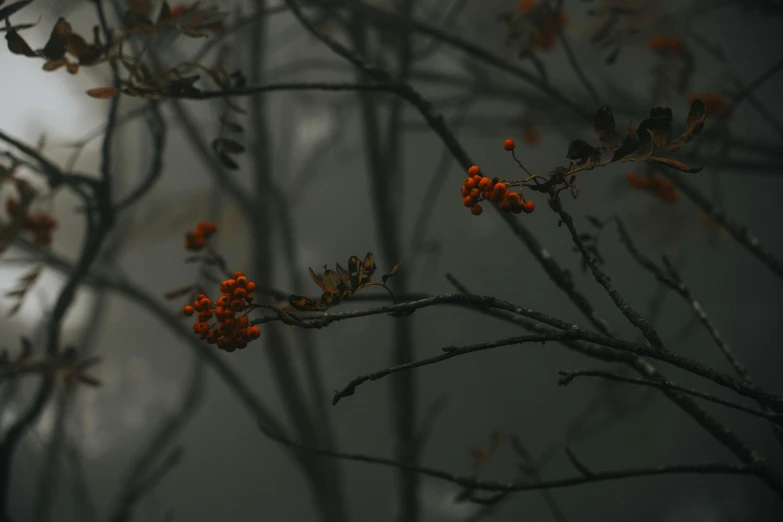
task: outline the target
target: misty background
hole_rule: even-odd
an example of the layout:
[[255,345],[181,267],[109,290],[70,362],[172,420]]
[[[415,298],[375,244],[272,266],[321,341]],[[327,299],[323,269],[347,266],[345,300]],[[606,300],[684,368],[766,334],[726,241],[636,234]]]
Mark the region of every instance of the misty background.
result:
[[[58,456],[50,521],[105,519],[117,503],[125,478],[158,427],[179,409],[194,378],[202,396],[173,445],[183,448],[182,459],[135,508],[134,521],[319,520],[304,475],[281,445],[267,438],[223,380],[194,356],[194,350],[148,309],[115,292],[84,286],[66,319],[65,344],[89,345],[102,362],[94,371],[104,386],[76,388],[61,428],[73,449]],[[660,393],[637,405],[646,390],[584,379],[560,388],[558,370],[612,367],[549,343],[504,347],[414,370],[419,425],[435,403],[439,409],[419,459],[422,465],[467,476],[471,470],[471,449],[488,446],[492,432],[517,435],[536,458],[587,412],[591,431],[568,442],[591,469],[604,470],[710,460],[733,463],[735,457]],[[307,296],[319,295],[306,270],[382,250],[375,224],[356,93],[267,93],[271,174],[285,193],[293,220],[298,266],[287,265],[280,223],[271,225],[275,286],[291,294],[291,274],[303,277]],[[591,229],[584,216],[623,216],[641,250],[657,261],[664,252],[674,260],[691,290],[759,385],[780,392],[783,282],[735,241],[704,226],[698,209],[686,198],[670,205],[626,186],[627,165],[615,165],[579,174],[580,198],[563,200],[581,231]],[[474,293],[490,295],[588,327],[583,317],[547,277],[536,260],[493,213],[472,217],[457,196],[464,170],[451,158],[436,197],[425,200],[425,188],[443,160],[444,147],[413,108],[405,107],[400,164],[403,188],[393,196],[401,218],[401,264],[411,293],[443,294],[456,291],[444,276],[449,272]],[[567,34],[581,65],[622,128],[629,121],[640,122],[654,105],[670,105],[681,129],[688,109],[686,96],[651,99],[652,70],[658,59],[646,46],[650,35],[665,33],[689,39],[694,32],[724,51],[725,65],[696,46],[693,91],[736,93],[731,73],[748,83],[780,60],[782,17],[747,8],[742,2],[651,2],[650,15],[637,21],[639,33],[627,35],[615,64],[605,65],[606,53],[589,44],[595,22],[584,13],[601,2],[566,1]],[[565,163],[568,141],[579,138],[595,143],[592,125],[568,113],[525,84],[444,44],[412,70],[411,83],[439,110],[476,163],[504,178],[520,179],[521,172],[501,144],[508,137],[518,142],[517,154],[529,169],[542,174]],[[304,349],[316,350],[327,394],[322,396],[341,451],[391,457],[395,441],[390,381],[369,382],[332,408],[332,394],[357,376],[391,366],[392,322],[412,322],[416,360],[438,354],[440,349],[520,335],[518,328],[460,308],[432,307],[400,320],[381,315],[341,322],[311,333],[306,347],[284,327],[300,379],[308,379],[302,363]],[[112,273],[154,297],[174,316],[186,302],[162,299],[166,291],[193,283],[197,266],[184,263],[183,234],[201,220],[214,219],[219,227],[215,243],[233,270],[251,271],[247,224],[193,149],[167,102],[160,105],[168,127],[163,176],[145,198],[121,218],[110,242],[118,251]],[[749,476],[682,475],[605,482],[551,491],[569,521],[780,521],[783,504],[761,481]],[[44,155],[63,166],[73,150],[65,146],[91,134],[105,122],[108,101],[86,97],[85,90],[111,84],[108,67],[45,73],[38,62],[0,50],[0,129],[32,145],[45,135]],[[747,103],[738,106],[729,126],[731,135],[773,151],[747,168],[710,165],[690,180],[754,233],[777,258],[783,256],[780,234],[780,139]],[[658,306],[659,283],[632,260],[611,226],[600,237],[605,270],[620,293],[644,315],[657,306],[656,326],[668,348],[726,372],[731,370],[701,325],[682,331],[694,320],[691,307],[669,292]],[[267,81],[355,81],[353,68],[308,35],[285,11],[268,20]],[[624,338],[639,338],[589,273],[583,273],[570,237],[540,194],[533,194],[537,212],[518,216],[573,276],[577,287]],[[15,458],[11,486],[11,512],[16,521],[32,521],[42,482],[51,478],[46,451],[63,401],[54,399],[24,440]],[[345,461],[340,466],[351,520],[395,521],[398,499],[394,469]],[[506,43],[498,12],[517,9],[517,1],[473,0],[443,29],[533,71]],[[0,321],[1,346],[15,352],[20,335],[41,339],[45,319],[62,285],[63,275],[48,269],[17,315]],[[287,419],[262,337],[242,351],[218,354],[279,419]],[[151,160],[150,130],[142,118],[122,125],[115,139],[114,174],[119,194],[139,184]],[[43,45],[57,17],[66,15],[76,31],[87,35],[97,20],[89,2],[37,1],[14,17],[14,22],[41,20],[25,37],[35,49]],[[423,477],[419,493],[422,522],[475,520],[486,508],[453,501],[460,489],[446,482]],[[763,420],[700,402],[781,470],[783,450]],[[59,221],[52,249],[72,261],[78,256],[83,229],[74,198],[62,192],[47,207]],[[487,520],[554,520],[541,493],[533,491],[513,495],[485,515]],[[589,111],[597,111],[559,47],[541,56],[553,85]],[[12,392],[6,382],[0,388],[0,428],[12,424],[31,397],[37,378],[24,378]],[[223,107],[219,101],[182,102],[207,143],[217,136]],[[783,76],[775,76],[753,91],[771,116],[783,118]],[[481,478],[513,481],[518,474],[515,454],[505,446],[482,471]],[[0,289],[11,289],[29,266],[16,261],[25,254],[13,249],[0,258]],[[478,69],[487,83],[519,97],[467,93],[465,84],[448,81],[455,76],[469,78]],[[231,68],[247,70],[249,29],[229,36]],[[159,52],[167,63],[196,54],[204,40],[181,39]],[[413,10],[417,18],[437,26],[451,1],[420,1]],[[655,365],[675,382],[726,395],[723,389],[660,363]],[[77,170],[98,173],[101,140],[98,136],[79,155]],[[549,479],[577,473],[560,449],[540,474]],[[228,25],[250,12],[249,2],[225,2]],[[253,165],[247,156],[230,176],[249,188]],[[538,146],[524,144],[524,121],[532,122],[543,138]],[[145,106],[145,101],[123,97],[120,114]],[[433,208],[424,230],[416,218],[424,205]],[[347,301],[336,310],[351,310],[373,304]],[[706,143],[701,156],[717,158],[716,145]],[[415,48],[430,46],[428,37],[417,35]],[[274,205],[272,193],[257,205]],[[379,261],[378,274],[392,268]],[[253,147],[249,130],[242,142]]]

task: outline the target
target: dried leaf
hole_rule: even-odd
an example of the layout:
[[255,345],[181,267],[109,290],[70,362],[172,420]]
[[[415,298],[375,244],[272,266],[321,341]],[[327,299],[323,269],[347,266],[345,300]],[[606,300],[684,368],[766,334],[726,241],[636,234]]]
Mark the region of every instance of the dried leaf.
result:
[[394,266],[391,271],[382,275],[382,282],[385,284],[389,278],[393,277],[395,275],[399,268],[400,264],[399,263],[395,265]]
[[704,104],[701,100],[697,99],[692,102],[686,121],[686,130],[681,136],[667,147],[667,151],[675,151],[680,149],[694,137],[698,135],[706,122],[707,112]]
[[679,161],[667,158],[661,157],[651,157],[649,161],[654,161],[661,164],[673,169],[683,172],[690,173],[696,173],[700,172],[703,168],[703,166],[699,167],[691,167]]
[[118,95],[121,91],[119,89],[111,87],[104,87],[102,88],[94,88],[87,91],[86,90],[86,94],[93,98],[100,99],[108,99]]
[[[373,253],[368,253],[362,262],[355,256],[350,256],[347,270],[337,263],[336,270],[332,270],[325,266],[323,274],[318,276],[312,268],[308,269],[312,279],[323,292],[321,298],[317,301],[296,295],[290,295],[288,304],[297,309],[303,311],[323,311],[342,302],[346,298],[371,283],[371,277],[376,269]],[[392,274],[396,271],[397,267],[395,267]]]
[[569,143],[568,151],[566,157],[573,160],[578,161],[579,164],[584,164],[590,161],[594,161],[600,154],[599,150],[582,140],[574,140]]
[[604,106],[596,113],[594,128],[595,126],[595,131],[604,147],[611,151],[615,149],[618,139],[615,128],[615,120],[611,110],[608,106]]
[[38,55],[21,36],[16,30],[11,29],[10,22],[6,18],[6,27],[7,33],[5,37],[9,51],[14,54],[30,57],[37,57]]
[[64,58],[66,51],[66,45],[68,40],[72,33],[72,29],[70,24],[61,16],[56,23],[45,46],[41,51],[42,55],[50,60],[60,60]]
[[626,135],[620,147],[613,153],[612,162],[617,161],[634,152],[638,148],[639,139],[635,129],[632,125],[629,125]]

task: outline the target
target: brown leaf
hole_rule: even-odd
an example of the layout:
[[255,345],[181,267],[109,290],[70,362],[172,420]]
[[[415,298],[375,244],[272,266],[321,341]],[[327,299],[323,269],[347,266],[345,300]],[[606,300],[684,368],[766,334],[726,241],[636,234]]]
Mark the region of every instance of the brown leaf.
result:
[[50,60],[44,63],[43,70],[50,72],[54,71],[67,64],[69,62],[65,59],[60,59],[58,60]]
[[322,311],[329,307],[318,301],[314,301],[302,296],[291,295],[289,298],[289,304],[294,308],[301,311]]
[[689,173],[696,173],[700,172],[703,168],[703,166],[699,167],[691,167],[679,161],[668,158],[660,157],[651,157],[649,161],[654,161],[661,164],[678,171]]
[[597,113],[595,119],[595,131],[604,147],[611,151],[615,149],[617,145],[618,139],[615,128],[615,120],[611,109],[607,106],[603,106]]
[[577,161],[581,165],[586,163],[595,161],[598,158],[600,153],[598,149],[590,145],[586,142],[582,140],[574,140],[569,143],[568,151],[566,155],[567,158]]
[[9,51],[14,54],[30,57],[37,57],[38,55],[29,45],[16,30],[10,29],[10,23],[6,18],[6,23],[7,33],[5,37]]
[[41,51],[42,55],[50,60],[60,60],[64,58],[66,51],[66,44],[72,33],[71,25],[61,16],[56,23],[45,46]]
[[662,107],[657,107],[650,110],[650,118],[644,120],[639,126],[637,133],[639,137],[638,151],[646,151],[652,148],[657,149],[663,148],[671,142],[672,130],[672,112],[670,108]]
[[86,94],[93,98],[100,99],[108,99],[114,97],[120,93],[119,89],[111,87],[104,87],[102,88],[94,88],[87,91],[86,90]]
[[692,102],[686,121],[686,129],[683,134],[679,137],[667,147],[666,151],[675,151],[680,149],[692,139],[700,133],[706,121],[707,115],[707,111],[704,104],[701,100],[697,99]]
[[395,264],[391,271],[382,275],[382,282],[385,284],[389,278],[393,277],[395,275],[399,268],[400,264],[398,263],[399,264]]
[[629,125],[626,135],[620,147],[614,152],[612,162],[617,161],[634,152],[638,148],[639,138],[633,125]]

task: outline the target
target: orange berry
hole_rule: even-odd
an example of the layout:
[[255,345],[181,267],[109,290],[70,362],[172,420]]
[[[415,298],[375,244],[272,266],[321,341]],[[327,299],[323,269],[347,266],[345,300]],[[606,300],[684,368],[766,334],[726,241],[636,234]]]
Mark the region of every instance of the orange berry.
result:
[[471,207],[471,213],[476,216],[480,215],[483,211],[483,209],[481,206],[481,205],[476,204]]
[[505,140],[503,145],[505,150],[508,151],[513,151],[515,148],[515,143],[512,139],[508,139],[506,140]]
[[254,282],[250,281],[249,281],[246,288],[248,292],[252,292],[256,289],[256,285]]
[[464,197],[468,197],[471,189],[469,188],[465,185],[463,185],[461,189],[461,195]]
[[245,298],[245,301],[250,302],[254,300],[254,295],[249,293],[248,293]]
[[233,296],[236,299],[242,299],[247,295],[247,291],[243,288],[238,288],[234,291]]
[[467,179],[464,185],[465,186],[469,189],[473,189],[474,188],[477,186],[477,183],[472,177]]
[[526,213],[532,213],[535,209],[535,205],[532,201],[528,200],[523,203],[522,207],[522,211]]
[[486,191],[490,189],[491,187],[492,181],[488,178],[486,177],[482,177],[478,185],[478,188],[482,191]]
[[195,310],[192,306],[189,305],[184,307],[183,311],[186,316],[192,316]]
[[260,336],[260,329],[259,327],[254,325],[255,326],[251,326],[247,329],[248,331],[248,336],[252,339],[258,339]]
[[473,165],[467,171],[470,176],[474,176],[478,174],[479,174],[480,170],[479,166]]
[[199,312],[198,316],[197,316],[199,321],[203,321],[203,322],[207,321],[213,316],[213,312],[210,310],[207,310]]
[[196,323],[196,327],[198,332],[204,334],[209,331],[210,328],[207,322],[198,322]]
[[507,190],[507,186],[506,184],[501,182],[494,185],[493,192],[498,192],[502,194],[504,194]]
[[463,205],[466,207],[471,207],[474,203],[473,199],[469,194],[463,201]]

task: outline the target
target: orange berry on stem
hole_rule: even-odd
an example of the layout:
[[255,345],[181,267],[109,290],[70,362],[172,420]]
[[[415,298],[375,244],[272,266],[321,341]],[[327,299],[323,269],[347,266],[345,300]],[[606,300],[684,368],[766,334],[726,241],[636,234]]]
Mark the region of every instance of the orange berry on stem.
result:
[[481,205],[476,204],[471,207],[471,213],[476,216],[480,215],[483,211],[483,209],[481,206]]
[[480,173],[480,169],[477,165],[473,165],[468,169],[468,173],[470,176],[474,176]]
[[535,209],[535,205],[532,201],[528,200],[523,203],[522,207],[522,211],[526,213],[532,213]]
[[463,201],[463,205],[466,207],[470,207],[474,204],[473,199],[469,194]]
[[513,151],[515,148],[515,143],[512,139],[508,139],[506,140],[505,140],[503,145],[505,150],[508,151]]

